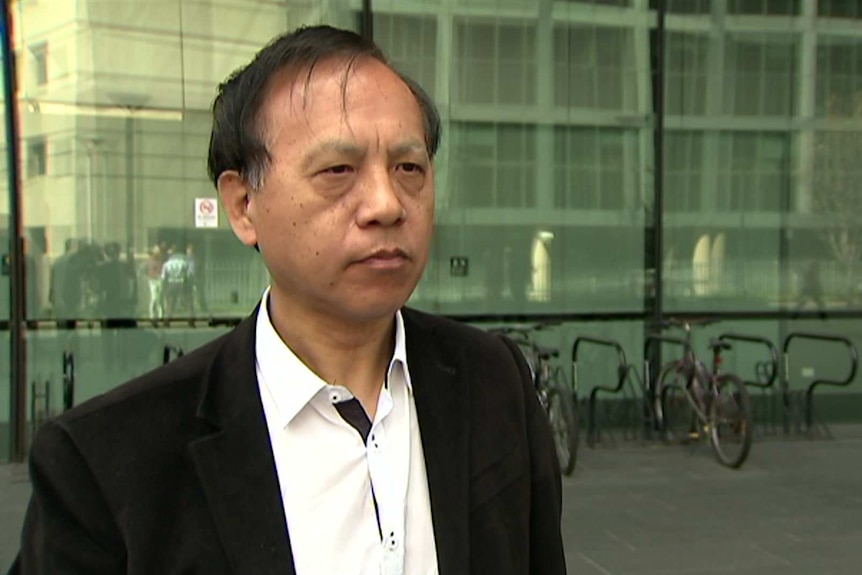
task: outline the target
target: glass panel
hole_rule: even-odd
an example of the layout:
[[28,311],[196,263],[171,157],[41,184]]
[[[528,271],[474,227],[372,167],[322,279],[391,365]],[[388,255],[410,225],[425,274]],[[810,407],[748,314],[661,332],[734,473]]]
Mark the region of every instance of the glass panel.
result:
[[453,88],[452,93],[455,102],[466,104],[501,104],[522,105],[535,103],[536,71],[535,61],[536,37],[535,27],[526,22],[522,24],[491,24],[484,21],[463,20],[455,24],[455,49],[452,60],[453,74],[451,79]]
[[823,223],[813,229],[804,229],[797,232],[801,237],[794,241],[794,286],[798,301],[797,306],[820,309],[826,306],[862,307],[862,227],[859,216],[860,192],[862,188],[862,167],[859,160],[862,149],[862,130],[836,132],[822,131],[814,134],[813,157],[814,170],[812,182],[811,213]]
[[772,16],[789,15],[794,15],[799,13],[799,8],[800,0],[730,0],[728,4],[728,12],[732,14],[749,15],[768,15]]
[[451,188],[451,207],[535,207],[536,198],[534,183],[535,175],[535,129],[531,126],[512,125],[464,124],[452,124],[449,138],[452,142],[451,178],[448,183]]
[[75,329],[36,331],[29,332],[27,344],[29,357],[27,366],[31,388],[34,383],[38,395],[29,397],[29,409],[54,415],[64,411],[63,380],[64,373],[64,354],[71,353],[74,365],[74,389],[73,396],[75,405],[163,364],[167,346],[169,360],[175,359],[179,352],[186,353],[225,333],[228,328],[174,328],[170,330],[147,328],[128,329],[130,326],[108,328],[97,322],[78,324]]
[[375,40],[384,51],[392,64],[400,71],[414,79],[427,90],[434,91],[437,69],[437,20],[429,16],[407,16],[396,14],[388,14],[374,13],[374,30]]
[[706,36],[685,33],[669,32],[666,38],[666,91],[665,96],[666,114],[671,115],[700,115],[706,113],[708,40]]
[[693,15],[698,14],[710,14],[710,0],[666,0],[666,9],[668,13],[675,14],[689,14]]
[[818,15],[825,17],[840,18],[858,18],[862,17],[862,7],[857,0],[818,0],[817,5]]
[[669,212],[697,212],[701,205],[701,193],[700,176],[702,172],[704,137],[702,133],[694,132],[666,132],[665,137],[666,161],[665,182],[665,209]]
[[726,39],[726,44],[724,63],[724,100],[723,111],[727,114],[742,116],[787,116],[793,113],[797,54],[796,40],[776,35],[769,36],[759,35],[757,36],[731,36]]
[[816,106],[818,116],[836,118],[862,117],[862,99],[859,94],[862,90],[862,39],[834,38],[824,37],[819,40],[817,49]]
[[[443,146],[436,161],[437,227],[431,261],[411,304],[441,313],[564,313],[644,310],[645,261],[663,259],[667,311],[858,309],[862,302],[862,247],[858,214],[862,64],[862,38],[840,22],[808,22],[808,5],[795,0],[669,0],[665,43],[664,254],[646,253],[645,226],[653,203],[654,19],[648,13],[657,3],[626,0],[579,0],[537,3],[533,0],[381,1],[373,3],[373,33],[396,67],[418,80],[439,103],[444,125]],[[177,340],[192,348],[220,331],[192,331],[187,322],[246,315],[269,280],[259,258],[235,239],[221,212],[214,228],[199,227],[202,205],[218,205],[203,169],[211,120],[209,110],[215,86],[273,36],[307,21],[359,27],[361,2],[306,1],[131,3],[92,0],[66,3],[20,2],[15,11],[23,211],[27,254],[27,317],[52,327],[29,334],[28,382],[47,380],[58,386],[61,351],[74,350],[82,377],[81,399],[159,364],[158,349]],[[193,265],[194,281],[169,291],[162,286],[160,271],[168,253]],[[858,1],[817,0],[819,17],[862,18]],[[8,317],[8,290],[0,290],[0,317]],[[8,415],[8,391],[0,387],[0,412]],[[0,193],[8,206],[5,178]],[[169,330],[160,321],[177,319]]]
[[[211,118],[210,107],[218,84],[274,36],[304,23],[327,22],[343,26],[358,26],[356,9],[325,1],[246,3],[226,2],[118,3],[106,0],[74,2],[23,2],[14,10],[19,79],[24,229],[28,250],[27,319],[50,323],[28,337],[28,379],[59,385],[62,351],[74,352],[80,385],[77,402],[158,365],[163,342],[181,340],[187,351],[222,332],[162,326],[161,320],[170,319],[201,326],[210,318],[245,316],[253,308],[269,278],[257,254],[237,241],[218,206],[217,195],[205,172]],[[425,82],[435,82],[435,20],[407,18],[391,23],[394,59]],[[180,261],[189,278],[172,288],[161,267],[169,259]]]
[[554,102],[557,106],[619,110],[635,109],[638,91],[643,89],[637,82],[634,60],[635,52],[632,48],[632,30],[582,25],[557,26],[554,30]]

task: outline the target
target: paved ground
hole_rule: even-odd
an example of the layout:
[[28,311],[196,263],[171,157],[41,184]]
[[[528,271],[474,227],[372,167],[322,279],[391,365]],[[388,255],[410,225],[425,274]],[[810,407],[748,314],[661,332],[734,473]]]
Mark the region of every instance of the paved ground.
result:
[[[833,428],[835,440],[819,440],[764,438],[754,445],[751,458],[740,472],[722,469],[704,446],[696,448],[625,444],[593,450],[583,449],[574,477],[564,479],[564,534],[570,574],[585,575],[657,575],[661,574],[734,575],[858,575],[862,570],[862,426]],[[0,571],[4,571],[14,554],[29,491],[25,467],[18,465],[0,466]]]
[[858,575],[862,570],[862,426],[833,428],[834,440],[761,438],[753,447],[750,459],[739,472],[723,468],[716,463],[707,447],[628,446],[584,452],[575,476],[565,480],[565,506],[564,533],[569,572],[580,575],[716,574],[757,575]]

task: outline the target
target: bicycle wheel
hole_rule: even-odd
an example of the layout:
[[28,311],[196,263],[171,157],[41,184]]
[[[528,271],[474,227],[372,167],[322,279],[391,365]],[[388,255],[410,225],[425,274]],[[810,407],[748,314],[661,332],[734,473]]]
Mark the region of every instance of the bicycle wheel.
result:
[[731,468],[738,468],[744,463],[749,453],[753,436],[753,426],[751,400],[748,390],[740,378],[732,374],[722,374],[716,377],[716,395],[712,400],[709,411],[710,440],[717,459],[724,465]]
[[571,392],[562,386],[554,386],[548,389],[547,400],[547,408],[548,418],[553,435],[555,447],[560,467],[561,473],[567,476],[571,475],[576,465],[578,442],[578,418]]
[[664,365],[661,370],[657,379],[655,406],[656,416],[659,423],[659,431],[663,440],[670,443],[684,442],[697,437],[698,427],[696,423],[696,415],[690,404],[686,390],[686,377],[680,361],[675,361]]

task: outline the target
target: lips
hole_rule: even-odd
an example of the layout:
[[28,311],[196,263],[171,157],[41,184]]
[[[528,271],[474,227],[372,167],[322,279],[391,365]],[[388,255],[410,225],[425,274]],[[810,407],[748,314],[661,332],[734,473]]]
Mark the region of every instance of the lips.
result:
[[397,268],[407,263],[410,259],[406,252],[397,248],[385,249],[378,250],[359,260],[358,264],[366,265],[374,268],[387,269]]

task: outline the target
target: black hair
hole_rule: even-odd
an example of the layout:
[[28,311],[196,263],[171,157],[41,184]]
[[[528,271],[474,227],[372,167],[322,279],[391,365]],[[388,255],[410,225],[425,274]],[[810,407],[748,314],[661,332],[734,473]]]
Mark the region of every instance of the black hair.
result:
[[[257,53],[250,63],[231,74],[220,86],[212,107],[213,120],[208,153],[208,175],[215,185],[224,171],[236,170],[247,184],[256,189],[260,186],[271,158],[267,149],[259,119],[260,111],[271,82],[276,75],[284,70],[306,71],[309,80],[316,64],[328,59],[341,58],[347,62],[348,70],[359,58],[371,58],[391,67],[379,47],[373,42],[351,31],[325,26],[308,26],[277,37]],[[429,155],[433,158],[439,146],[441,128],[439,114],[432,100],[416,82],[393,69],[413,93],[422,112],[426,147]]]

